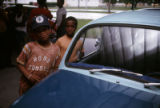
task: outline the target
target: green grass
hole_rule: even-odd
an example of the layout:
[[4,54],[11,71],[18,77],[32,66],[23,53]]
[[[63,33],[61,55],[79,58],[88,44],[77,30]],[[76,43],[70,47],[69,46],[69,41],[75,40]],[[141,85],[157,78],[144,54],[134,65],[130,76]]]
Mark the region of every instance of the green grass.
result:
[[78,30],[85,25],[91,21],[93,20],[91,20],[79,19],[78,20],[78,25],[77,30]]
[[[64,7],[67,9],[101,9],[108,10],[106,6],[104,7],[86,7],[88,8],[84,7],[78,7],[80,8],[76,7]],[[121,7],[117,6],[111,6],[111,10],[131,10],[131,6],[126,6],[128,7],[124,6]],[[138,4],[136,9],[146,8],[155,8],[153,6],[138,6]],[[55,7],[48,7],[51,9],[57,9],[56,5]],[[159,5],[155,7],[156,8],[160,8],[160,5]],[[74,10],[74,12],[75,12],[75,11]]]

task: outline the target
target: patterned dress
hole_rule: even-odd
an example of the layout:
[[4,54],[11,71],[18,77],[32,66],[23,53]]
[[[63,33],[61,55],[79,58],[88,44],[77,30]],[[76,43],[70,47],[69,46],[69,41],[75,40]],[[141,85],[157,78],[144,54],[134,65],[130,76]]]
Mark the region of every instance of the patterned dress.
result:
[[[46,48],[42,46],[36,42],[30,42],[26,44],[23,49],[19,56],[17,58],[17,63],[18,63],[25,66],[26,69],[30,76],[31,75],[35,75],[41,79],[41,80],[57,69],[60,61],[60,50],[58,46],[52,43],[50,43],[50,46]],[[36,83],[31,82],[27,77],[22,74],[22,76],[20,80],[20,95],[22,94],[34,85]]]

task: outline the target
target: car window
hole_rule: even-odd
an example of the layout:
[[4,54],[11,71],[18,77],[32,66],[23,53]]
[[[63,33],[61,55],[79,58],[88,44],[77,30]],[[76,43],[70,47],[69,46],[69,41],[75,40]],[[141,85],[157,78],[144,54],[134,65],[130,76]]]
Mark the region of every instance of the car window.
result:
[[[76,45],[72,51],[72,55],[75,55],[74,60],[69,61],[71,62],[78,63],[84,63],[88,65],[94,65],[107,66],[126,69],[135,72],[146,74],[153,72],[159,72],[160,70],[160,31],[155,29],[143,28],[137,27],[133,27],[111,26],[103,26],[99,27],[100,26],[96,27],[89,28],[82,33],[80,34],[80,38],[76,41]],[[70,60],[74,57],[70,55]],[[76,49],[77,45],[79,47],[77,51]]]
[[76,43],[69,60],[71,62],[80,60],[85,57],[90,55],[91,54],[95,52],[99,49],[100,43],[100,39],[102,34],[102,30],[101,27],[96,27],[88,29],[87,30],[82,33],[81,33],[80,37]]
[[100,40],[102,32],[102,29],[100,27],[96,27],[94,28],[88,29],[84,35],[83,37],[84,45],[83,43],[84,52],[84,56],[87,56],[92,53],[98,50],[99,47],[97,46],[100,46]]

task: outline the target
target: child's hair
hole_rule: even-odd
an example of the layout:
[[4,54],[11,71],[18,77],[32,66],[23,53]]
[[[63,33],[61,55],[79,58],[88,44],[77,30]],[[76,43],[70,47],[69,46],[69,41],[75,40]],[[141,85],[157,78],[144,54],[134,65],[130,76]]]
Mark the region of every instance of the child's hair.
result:
[[77,28],[78,21],[77,20],[75,17],[70,16],[66,18],[65,21],[65,27],[68,21],[74,21],[75,23],[75,28]]
[[62,4],[64,4],[64,0],[60,0]]
[[64,3],[64,0],[57,0],[57,6],[59,7],[63,7]]
[[37,0],[37,4],[38,3],[40,7],[46,7],[47,8],[46,0]]

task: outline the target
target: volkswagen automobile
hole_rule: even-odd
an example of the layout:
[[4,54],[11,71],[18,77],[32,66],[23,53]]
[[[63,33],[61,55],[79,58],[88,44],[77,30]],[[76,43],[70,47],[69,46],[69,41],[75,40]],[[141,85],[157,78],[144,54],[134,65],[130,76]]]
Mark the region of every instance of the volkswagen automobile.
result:
[[[22,96],[17,99],[11,106],[11,108],[160,108],[160,9],[154,9],[143,9],[127,11],[119,13],[114,13],[90,22],[79,30],[75,35],[63,58],[57,71],[50,75],[35,86]],[[72,54],[76,53],[75,52],[75,47],[79,44],[79,48],[74,60]]]

